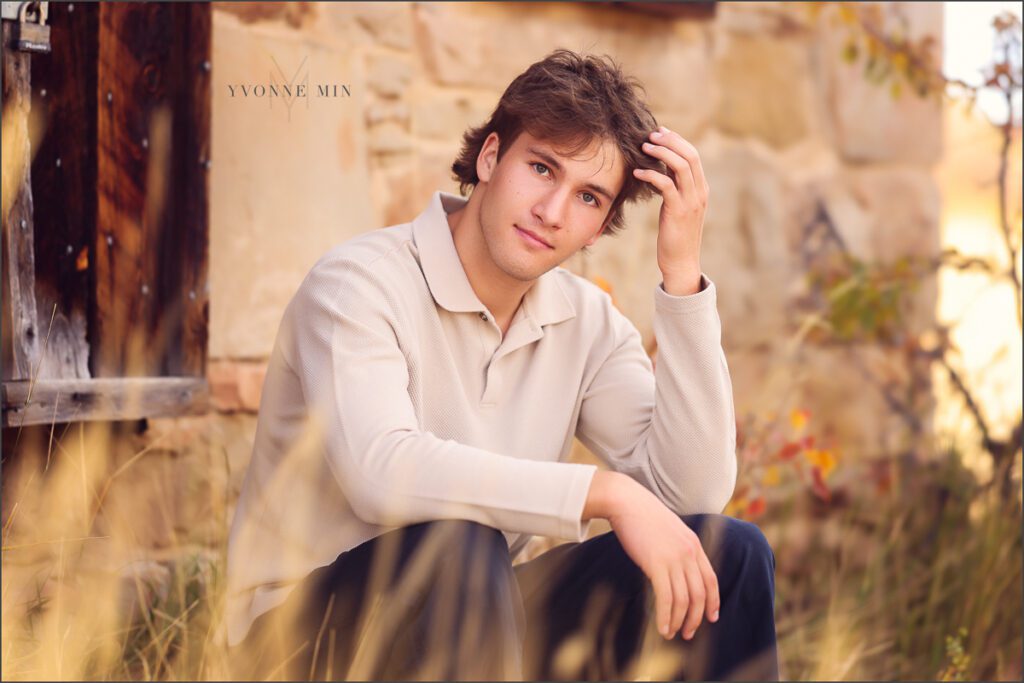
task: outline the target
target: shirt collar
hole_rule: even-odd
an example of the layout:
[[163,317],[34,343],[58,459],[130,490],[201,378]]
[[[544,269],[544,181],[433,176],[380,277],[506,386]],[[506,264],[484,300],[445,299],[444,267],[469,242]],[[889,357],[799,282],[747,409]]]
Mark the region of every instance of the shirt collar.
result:
[[[433,195],[428,206],[413,222],[413,237],[418,251],[420,264],[432,295],[437,304],[452,312],[481,312],[486,310],[474,292],[457,253],[447,218],[448,214],[466,205],[468,198],[437,190]],[[559,282],[555,268],[541,275],[524,296],[523,313],[539,326],[556,323],[575,317],[575,308]]]

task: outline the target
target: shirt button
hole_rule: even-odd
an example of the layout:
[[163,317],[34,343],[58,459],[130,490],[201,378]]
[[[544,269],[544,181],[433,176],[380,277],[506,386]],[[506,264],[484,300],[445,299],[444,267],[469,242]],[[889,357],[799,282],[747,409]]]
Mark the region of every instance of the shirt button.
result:
[[482,320],[486,322],[488,319],[488,317],[486,313],[482,312],[480,312],[479,315]]

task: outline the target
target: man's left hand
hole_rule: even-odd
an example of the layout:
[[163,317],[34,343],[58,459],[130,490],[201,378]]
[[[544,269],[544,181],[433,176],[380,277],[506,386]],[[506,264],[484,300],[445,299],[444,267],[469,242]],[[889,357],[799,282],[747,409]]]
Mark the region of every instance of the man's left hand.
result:
[[662,126],[650,134],[648,142],[643,143],[642,149],[647,154],[664,162],[668,170],[668,175],[650,169],[635,169],[634,176],[650,183],[662,197],[663,201],[660,213],[657,252],[658,265],[663,275],[664,288],[667,293],[675,295],[686,295],[699,292],[701,283],[700,250],[704,219],[708,199],[709,189],[696,148],[678,134]]

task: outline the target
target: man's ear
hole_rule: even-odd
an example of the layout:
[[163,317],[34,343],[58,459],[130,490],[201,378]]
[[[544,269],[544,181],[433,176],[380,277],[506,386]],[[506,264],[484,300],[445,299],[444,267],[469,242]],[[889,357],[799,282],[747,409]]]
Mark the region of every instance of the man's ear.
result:
[[478,155],[476,164],[477,175],[481,182],[489,182],[494,169],[497,163],[497,157],[500,146],[500,141],[497,133],[492,131],[485,140]]

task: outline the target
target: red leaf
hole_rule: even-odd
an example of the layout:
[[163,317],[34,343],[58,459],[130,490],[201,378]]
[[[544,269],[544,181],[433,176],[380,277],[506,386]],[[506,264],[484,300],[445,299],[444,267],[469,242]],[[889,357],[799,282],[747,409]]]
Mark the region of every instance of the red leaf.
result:
[[799,442],[801,447],[804,449],[809,449],[814,447],[815,443],[815,436],[811,435],[806,436]]
[[766,506],[764,496],[759,496],[748,503],[746,514],[749,518],[755,518],[764,513]]
[[796,456],[802,449],[801,444],[796,442],[788,442],[779,450],[778,456],[783,460],[789,460]]
[[831,498],[831,493],[824,480],[821,471],[819,467],[816,466],[812,468],[812,492],[825,502],[830,502]]

